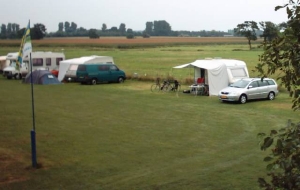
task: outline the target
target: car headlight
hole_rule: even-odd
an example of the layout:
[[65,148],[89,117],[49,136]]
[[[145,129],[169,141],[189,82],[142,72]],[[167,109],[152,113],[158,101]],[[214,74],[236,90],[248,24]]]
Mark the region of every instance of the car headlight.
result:
[[229,94],[234,96],[239,94],[236,92],[232,92]]

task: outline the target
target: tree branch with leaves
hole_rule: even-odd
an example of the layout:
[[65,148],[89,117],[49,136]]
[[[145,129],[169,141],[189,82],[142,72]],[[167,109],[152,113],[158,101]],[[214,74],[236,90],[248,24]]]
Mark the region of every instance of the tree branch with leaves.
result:
[[237,28],[234,28],[234,32],[239,35],[243,36],[247,38],[250,50],[252,49],[251,45],[251,41],[253,41],[257,40],[256,30],[258,30],[259,29],[257,23],[254,21],[245,21],[244,23],[240,24],[237,25]]

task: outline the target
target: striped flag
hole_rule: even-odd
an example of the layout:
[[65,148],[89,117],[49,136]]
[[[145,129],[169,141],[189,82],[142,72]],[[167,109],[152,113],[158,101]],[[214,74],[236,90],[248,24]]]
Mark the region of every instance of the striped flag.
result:
[[21,44],[20,47],[18,54],[17,66],[16,66],[17,68],[15,69],[19,70],[20,68],[20,66],[24,57],[28,56],[32,51],[31,37],[30,34],[30,20],[29,22],[26,29],[25,28],[24,34],[22,38]]

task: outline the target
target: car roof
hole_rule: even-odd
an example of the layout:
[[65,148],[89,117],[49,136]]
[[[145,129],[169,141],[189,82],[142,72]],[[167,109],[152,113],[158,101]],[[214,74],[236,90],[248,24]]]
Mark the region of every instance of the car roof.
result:
[[[243,80],[248,81],[252,81],[261,80],[262,78],[242,78],[244,79],[240,79]],[[262,79],[265,80],[272,80],[274,79],[268,78],[264,78]]]

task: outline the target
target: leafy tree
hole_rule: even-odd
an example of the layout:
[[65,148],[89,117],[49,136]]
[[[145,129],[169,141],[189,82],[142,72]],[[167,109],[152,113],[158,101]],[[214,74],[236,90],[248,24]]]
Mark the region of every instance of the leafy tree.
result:
[[75,32],[77,29],[77,24],[73,22],[71,22],[70,30],[71,32]]
[[146,27],[145,32],[150,35],[154,34],[153,33],[153,22],[146,22]]
[[127,33],[134,33],[132,29],[130,28],[128,28],[127,31]]
[[17,38],[22,39],[23,36],[25,31],[25,28],[23,28],[17,31]]
[[17,33],[20,29],[20,25],[19,24],[15,24],[16,31]]
[[15,33],[16,31],[16,24],[14,23],[13,22],[11,26],[12,28],[12,33]]
[[45,37],[46,33],[46,29],[45,25],[41,24],[42,23],[38,23],[33,25],[35,26],[32,28],[31,29],[31,39],[38,39],[36,40],[43,39]]
[[1,26],[1,36],[0,34],[1,39],[6,39],[7,38],[6,35],[7,31],[6,33],[6,26],[7,25],[3,24]]
[[[257,71],[261,74],[262,77],[278,73],[277,80],[281,81],[290,93],[293,103],[292,107],[295,111],[300,109],[300,98],[299,94],[300,82],[300,45],[300,27],[299,23],[300,17],[299,13],[300,11],[299,1],[289,0],[289,3],[282,6],[277,6],[275,10],[286,8],[288,17],[287,28],[283,31],[283,35],[281,35],[272,41],[263,43],[264,52],[260,57],[260,62],[256,67]],[[268,163],[267,167],[268,171],[267,175],[269,176],[267,179],[263,178],[259,178],[258,182],[261,187],[267,190],[284,189],[300,189],[300,122],[294,123],[289,120],[287,126],[278,130],[271,130],[270,134],[260,133],[257,135],[264,138],[261,143],[261,150],[271,149],[271,153],[263,159]]]
[[143,31],[142,36],[144,38],[150,38],[150,35],[145,31]]
[[64,25],[65,29],[65,32],[68,33],[70,32],[70,23],[66,21]]
[[247,38],[249,46],[250,50],[251,48],[251,43],[252,39],[253,41],[257,40],[256,31],[257,30],[259,29],[257,23],[254,21],[244,21],[244,23],[240,24],[237,25],[237,28],[234,28],[234,32],[243,36]]
[[58,30],[59,32],[63,32],[63,26],[64,26],[63,22],[60,22],[58,25]]
[[118,28],[116,27],[111,27],[110,31],[113,32],[118,32]]
[[163,20],[161,21],[154,21],[154,34],[157,36],[169,36],[171,33],[172,32],[171,27],[168,22],[167,22]]
[[102,32],[105,32],[107,29],[107,25],[103,23],[102,26],[102,30],[101,28]]
[[278,26],[279,30],[285,30],[288,26],[287,22],[281,22],[283,23],[279,23]]
[[96,29],[90,29],[89,32],[89,38],[94,39],[95,39],[99,38],[99,34],[98,36],[97,31]]
[[7,24],[7,29],[6,31],[9,35],[12,31],[12,24],[10,23]]
[[266,22],[261,22],[259,23],[262,30],[263,30],[263,34],[260,36],[264,38],[264,41],[271,41],[278,36],[279,30],[279,28],[273,23],[268,21]]
[[126,25],[123,23],[121,23],[119,27],[119,31],[122,36],[125,35],[126,31]]

